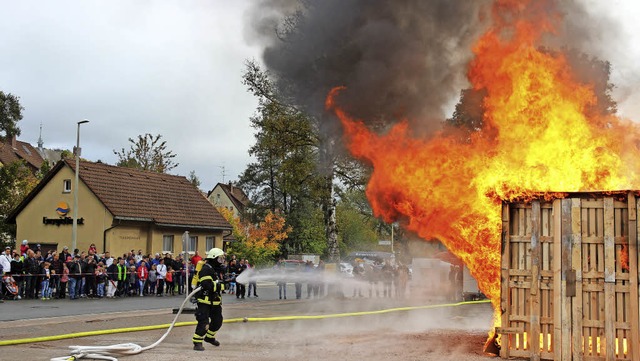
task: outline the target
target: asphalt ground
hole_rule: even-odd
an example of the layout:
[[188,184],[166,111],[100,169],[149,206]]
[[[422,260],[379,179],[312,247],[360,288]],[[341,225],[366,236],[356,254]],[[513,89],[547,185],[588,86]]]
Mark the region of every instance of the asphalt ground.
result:
[[[141,354],[121,357],[120,360],[236,360],[240,359],[265,360],[377,359],[396,360],[488,360],[493,359],[482,354],[482,345],[486,339],[492,316],[491,307],[488,303],[439,306],[443,300],[410,298],[405,299],[333,297],[295,300],[293,284],[288,287],[287,300],[278,299],[277,286],[269,283],[257,285],[259,298],[238,299],[233,295],[223,295],[223,314],[226,320],[247,318],[249,322],[224,323],[218,334],[221,347],[205,344],[205,352],[192,351],[191,338],[195,328],[193,314],[181,314],[176,322],[188,324],[173,329],[170,335],[158,346]],[[109,345],[132,342],[144,346],[152,344],[164,334],[168,325],[174,320],[173,310],[183,302],[182,296],[168,297],[136,297],[94,300],[30,300],[8,301],[0,305],[0,341],[57,336],[89,331],[126,329],[155,325],[166,325],[162,329],[110,333],[94,336],[0,346],[0,360],[43,360],[68,355],[70,345]],[[277,319],[290,316],[322,316],[338,315],[342,317],[303,319]],[[374,314],[352,314],[366,311],[383,312]],[[430,307],[434,308],[398,309],[402,307]],[[255,320],[272,317],[276,320]],[[306,298],[306,287],[302,295]]]
[[[150,296],[141,297],[137,296],[109,299],[105,298],[99,299],[55,300],[26,300],[6,301],[0,305],[0,321],[10,321],[53,317],[58,316],[72,316],[76,315],[117,312],[128,310],[132,311],[164,309],[179,307],[184,296],[177,295],[160,297]],[[277,286],[273,283],[262,282],[258,284],[258,296],[262,296],[266,300],[278,299]],[[224,304],[240,303],[245,304],[254,300],[258,302],[261,298],[247,297],[243,300],[237,299],[234,295],[224,294]],[[286,293],[295,297],[295,290],[293,284],[288,284]]]

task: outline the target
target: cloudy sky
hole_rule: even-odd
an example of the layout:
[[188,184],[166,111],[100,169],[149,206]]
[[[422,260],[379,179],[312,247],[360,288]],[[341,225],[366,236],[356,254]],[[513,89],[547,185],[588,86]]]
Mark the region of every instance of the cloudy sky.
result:
[[254,141],[248,119],[254,113],[257,103],[241,84],[244,59],[260,59],[260,48],[248,45],[243,36],[246,2],[220,0],[204,1],[131,1],[127,0],[77,1],[3,1],[0,17],[0,33],[4,34],[0,46],[0,90],[19,96],[24,108],[20,139],[36,145],[41,124],[45,147],[70,149],[76,144],[76,122],[86,118],[91,122],[81,126],[81,143],[84,158],[115,164],[114,149],[129,148],[128,138],[147,133],[162,135],[180,165],[174,172],[186,176],[193,169],[202,182],[201,188],[208,190],[223,179],[223,166],[226,181],[236,179],[250,160],[247,150]]
[[[162,135],[170,150],[177,154],[176,161],[181,165],[172,172],[186,176],[193,169],[202,182],[202,190],[209,190],[218,182],[229,180],[235,180],[251,160],[247,152],[253,141],[249,120],[257,104],[241,82],[245,59],[261,60],[261,47],[246,37],[249,18],[246,12],[252,1],[207,0],[177,1],[162,0],[18,1],[1,0],[0,31],[3,35],[0,48],[0,90],[19,96],[24,108],[20,140],[36,144],[41,124],[45,147],[71,149],[76,142],[76,123],[84,118],[91,121],[81,127],[81,142],[84,158],[113,164],[117,159],[112,150],[130,147],[128,139],[146,133]],[[601,51],[614,65],[613,81],[617,84],[616,95],[623,115],[640,120],[640,74],[638,63],[640,56],[640,10],[632,0],[622,0],[607,2],[591,0],[594,12],[601,12],[621,23],[622,30],[614,46]],[[603,44],[614,43],[603,39]]]

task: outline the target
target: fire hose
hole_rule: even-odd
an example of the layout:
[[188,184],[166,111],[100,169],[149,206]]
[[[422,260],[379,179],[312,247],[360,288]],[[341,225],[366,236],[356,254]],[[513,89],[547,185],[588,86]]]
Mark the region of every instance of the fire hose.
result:
[[[436,304],[417,306],[402,307],[378,310],[318,315],[299,315],[268,317],[241,317],[226,319],[222,322],[227,323],[267,322],[280,321],[303,320],[329,319],[333,318],[356,317],[368,315],[380,314],[425,309],[434,309],[486,303],[491,302],[488,300],[480,300],[478,301],[469,301],[447,304]],[[194,321],[181,322],[175,323],[175,319],[172,324],[165,324],[141,326],[113,329],[80,332],[76,333],[8,340],[0,340],[0,346],[6,346],[24,344],[38,342],[43,342],[77,338],[127,332],[136,332],[163,329],[171,325],[176,327],[187,326],[193,326],[198,323]]]
[[138,354],[145,351],[153,348],[160,344],[169,334],[173,328],[178,318],[183,310],[186,303],[199,291],[201,287],[198,287],[186,296],[168,329],[167,330],[162,337],[152,344],[144,347],[134,343],[126,343],[107,346],[68,346],[71,350],[71,355],[67,356],[52,358],[49,360],[54,361],[70,361],[86,358],[103,360],[116,361],[118,356],[125,356]]

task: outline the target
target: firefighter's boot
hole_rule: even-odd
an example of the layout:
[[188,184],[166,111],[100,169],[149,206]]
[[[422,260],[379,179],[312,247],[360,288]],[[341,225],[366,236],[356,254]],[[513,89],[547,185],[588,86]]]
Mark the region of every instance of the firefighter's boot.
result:
[[209,337],[205,337],[204,341],[205,341],[215,346],[220,346],[220,342],[218,341],[214,338]]
[[197,351],[203,351],[206,349],[202,346],[204,345],[200,342],[201,343],[194,343],[194,345],[193,349]]

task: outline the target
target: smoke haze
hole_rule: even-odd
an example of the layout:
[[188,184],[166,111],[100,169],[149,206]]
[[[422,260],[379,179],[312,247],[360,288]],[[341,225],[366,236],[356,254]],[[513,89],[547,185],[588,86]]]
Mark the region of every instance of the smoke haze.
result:
[[[465,67],[470,58],[472,42],[483,28],[480,14],[488,1],[475,1],[453,2],[445,0],[431,1],[410,0],[406,1],[366,0],[345,1],[335,0],[311,2],[305,7],[294,1],[277,1],[265,0],[255,7],[252,14],[254,30],[266,44],[263,60],[269,70],[277,76],[294,84],[293,89],[282,88],[289,94],[293,94],[297,103],[307,105],[313,112],[322,112],[325,98],[331,88],[342,85],[348,88],[341,96],[347,110],[368,121],[378,122],[407,117],[412,120],[421,120],[420,129],[435,129],[444,116],[445,107],[466,83]],[[276,40],[275,26],[283,32],[282,19],[262,15],[272,14],[275,7],[284,15],[297,7],[303,9],[305,17],[299,24],[299,31],[283,41]]]
[[[379,129],[385,129],[387,125],[405,117],[410,120],[415,136],[425,136],[440,128],[442,120],[449,116],[453,105],[458,101],[460,90],[469,87],[466,77],[467,66],[472,56],[472,46],[477,37],[490,26],[492,1],[410,0],[336,0],[318,1],[262,0],[249,10],[248,17],[251,27],[247,33],[249,38],[264,44],[263,61],[269,71],[281,80],[280,89],[297,103],[305,105],[316,115],[322,114],[324,101],[329,90],[334,87],[344,85],[347,89],[339,95],[340,106],[356,117]],[[611,44],[618,29],[612,20],[601,13],[595,15],[589,4],[581,1],[540,1],[536,9],[554,15],[553,19],[560,20],[557,36],[547,39],[546,45],[554,47],[568,46],[606,61],[606,44]],[[291,32],[291,24],[297,24],[296,30]]]

